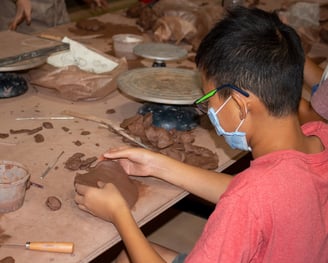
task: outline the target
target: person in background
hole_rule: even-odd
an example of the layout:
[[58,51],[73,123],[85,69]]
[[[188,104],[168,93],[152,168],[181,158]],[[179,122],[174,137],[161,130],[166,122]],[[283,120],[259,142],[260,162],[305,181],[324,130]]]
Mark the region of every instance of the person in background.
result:
[[195,61],[202,76],[204,95],[195,102],[199,109],[207,113],[218,135],[223,136],[231,148],[252,152],[253,160],[248,168],[233,177],[228,175],[203,169],[180,162],[162,154],[139,148],[126,148],[110,149],[103,157],[118,161],[129,175],[140,176],[153,176],[180,187],[193,194],[216,204],[215,209],[209,218],[199,239],[189,254],[181,254],[149,242],[138,227],[126,202],[114,184],[99,182],[98,188],[75,184],[76,193],[75,200],[79,208],[103,219],[113,223],[122,238],[128,254],[122,253],[116,262],[136,262],[211,263],[215,262],[264,263],[268,262],[291,263],[328,262],[328,125],[322,122],[309,122],[301,127],[298,117],[298,108],[302,93],[305,56],[300,39],[295,30],[280,21],[276,14],[253,8],[238,7],[228,11],[225,17],[217,23],[202,41],[198,49]]
[[[64,0],[1,0],[0,19],[0,30],[15,30],[22,33],[31,33],[41,31],[47,28],[56,26],[67,23],[70,21],[66,8],[66,4]],[[108,6],[107,0],[84,0],[92,7],[96,6],[102,8]]]
[[328,122],[328,64],[325,70],[324,70],[315,63],[308,57],[306,57],[305,65],[304,70],[304,83],[308,86],[312,88],[312,92],[311,96],[310,101],[305,100],[307,99],[302,98],[299,108],[299,117],[302,124],[310,121],[314,121],[318,120]]

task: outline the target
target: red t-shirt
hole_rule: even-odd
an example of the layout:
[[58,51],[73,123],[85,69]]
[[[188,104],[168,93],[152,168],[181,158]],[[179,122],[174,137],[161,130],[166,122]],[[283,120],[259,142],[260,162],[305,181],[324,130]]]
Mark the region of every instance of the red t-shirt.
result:
[[308,155],[300,152],[290,150],[274,152],[253,160],[248,169],[235,176],[228,188],[221,198],[209,219],[200,238],[184,262],[212,263],[216,262],[231,263],[256,262],[285,263],[328,263],[328,143],[328,126],[320,122],[304,124],[303,132],[308,135],[315,135],[319,137],[326,148],[321,153]]

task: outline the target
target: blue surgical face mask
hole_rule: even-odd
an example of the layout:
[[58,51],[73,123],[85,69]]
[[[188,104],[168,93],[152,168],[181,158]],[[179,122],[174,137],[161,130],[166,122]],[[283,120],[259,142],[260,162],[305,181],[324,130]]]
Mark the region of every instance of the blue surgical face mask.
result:
[[212,124],[215,128],[216,132],[219,136],[223,136],[228,145],[233,149],[237,149],[247,151],[251,151],[251,149],[248,145],[246,137],[246,133],[238,131],[245,119],[242,120],[234,132],[226,132],[222,127],[217,116],[217,115],[228,102],[232,97],[230,96],[221,106],[216,112],[212,107],[209,108],[208,113],[209,118]]

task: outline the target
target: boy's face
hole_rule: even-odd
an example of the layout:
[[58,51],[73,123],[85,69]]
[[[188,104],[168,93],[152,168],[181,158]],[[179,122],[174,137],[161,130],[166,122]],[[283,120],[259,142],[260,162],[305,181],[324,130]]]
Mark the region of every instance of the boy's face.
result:
[[[233,97],[232,99],[231,99],[227,102],[221,110],[217,114],[217,116],[220,121],[220,123],[225,131],[230,132],[235,131],[241,120],[240,121],[238,104],[234,101]],[[208,99],[208,108],[213,108],[215,112],[225,103],[226,99],[223,98],[218,95],[220,94],[215,94],[215,95]],[[211,81],[206,80],[203,76],[203,88],[204,94],[208,93],[216,88],[215,84]]]

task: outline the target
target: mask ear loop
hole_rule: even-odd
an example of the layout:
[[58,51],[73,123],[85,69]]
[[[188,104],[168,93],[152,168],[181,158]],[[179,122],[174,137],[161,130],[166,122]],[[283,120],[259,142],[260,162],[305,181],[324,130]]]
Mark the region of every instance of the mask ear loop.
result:
[[227,100],[223,103],[215,113],[216,114],[221,111],[223,107],[227,104],[232,97],[233,96],[229,96]]
[[245,118],[241,120],[240,124],[238,126],[235,131],[237,132],[241,126],[244,122],[246,118],[247,112],[248,114],[248,110],[245,104],[245,111],[246,115],[245,113]]

